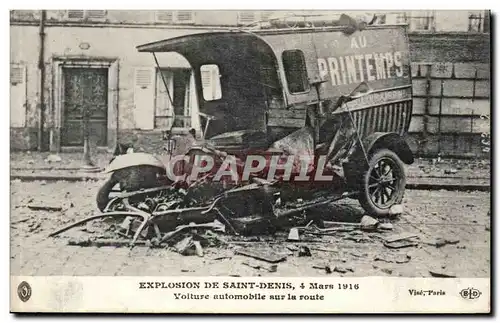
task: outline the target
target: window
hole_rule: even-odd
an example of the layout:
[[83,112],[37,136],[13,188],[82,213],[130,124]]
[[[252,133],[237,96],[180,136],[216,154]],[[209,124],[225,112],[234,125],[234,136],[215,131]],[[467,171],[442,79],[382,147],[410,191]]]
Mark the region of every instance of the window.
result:
[[409,25],[409,29],[413,31],[435,31],[435,15],[434,11],[424,10],[420,10],[418,11],[414,11],[401,13],[398,17],[398,23],[405,23]]
[[301,50],[288,50],[283,52],[282,57],[283,64],[286,78],[288,86],[290,93],[298,93],[305,92],[309,90],[309,85],[306,66],[304,56]]
[[11,63],[10,74],[10,79],[11,85],[15,86],[19,84],[24,82],[24,69],[22,66],[12,65]]
[[105,19],[107,15],[107,11],[105,10],[68,10],[67,13],[67,17],[70,19],[80,19],[78,20],[87,19],[97,19],[97,20],[101,19]]
[[267,20],[273,13],[273,11],[239,11],[238,14],[238,25],[248,25],[254,23],[254,22],[263,21]]
[[221,99],[222,95],[221,91],[220,76],[219,69],[217,65],[211,64],[209,65],[203,65],[200,67],[201,79],[202,79],[203,95],[205,101],[212,101],[216,100]]
[[471,32],[489,32],[489,24],[487,20],[489,18],[487,13],[483,11],[469,11],[468,22],[468,31]]
[[182,10],[178,11],[166,10],[160,10],[156,12],[156,21],[160,23],[165,23],[172,24],[176,23],[181,24],[195,24],[195,15],[194,11]]
[[12,64],[11,62],[10,69],[10,123],[11,127],[25,127],[26,113],[26,66],[19,64]]
[[[176,68],[174,69],[162,69],[157,71],[156,89],[155,124],[155,128],[170,128],[173,122],[173,127],[178,128],[191,128],[191,110],[195,100],[194,91],[194,80],[191,69],[183,68]],[[166,88],[165,83],[168,87],[168,92]]]

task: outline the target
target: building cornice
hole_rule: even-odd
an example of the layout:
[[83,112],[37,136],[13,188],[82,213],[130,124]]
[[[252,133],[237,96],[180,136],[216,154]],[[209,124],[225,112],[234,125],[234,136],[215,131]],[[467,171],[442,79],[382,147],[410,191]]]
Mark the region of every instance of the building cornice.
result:
[[[97,28],[136,28],[159,29],[183,29],[204,30],[208,29],[212,30],[217,29],[225,30],[238,28],[238,26],[232,25],[203,25],[181,24],[171,24],[149,23],[129,23],[131,22],[123,23],[99,22],[83,22],[55,21],[48,20],[45,24],[46,27],[74,27]],[[12,21],[11,19],[10,26],[39,26],[39,21]]]

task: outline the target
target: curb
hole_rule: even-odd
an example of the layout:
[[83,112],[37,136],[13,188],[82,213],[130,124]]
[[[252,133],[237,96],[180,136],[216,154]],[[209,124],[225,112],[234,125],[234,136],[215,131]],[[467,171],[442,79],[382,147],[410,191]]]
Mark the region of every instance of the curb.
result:
[[[406,185],[406,189],[421,190],[439,190],[462,191],[478,191],[489,192],[491,188],[489,183],[475,183],[471,181],[463,181],[455,180],[455,182],[440,183],[418,180],[412,181],[410,177]],[[66,181],[70,182],[89,181],[97,181],[106,179],[107,175],[103,174],[85,175],[87,174],[69,175],[41,174],[10,174],[10,180],[33,181]]]
[[489,184],[471,183],[465,183],[467,184],[459,183],[428,183],[408,182],[406,185],[406,189],[419,190],[437,190],[460,191],[477,191],[488,192],[492,190]]
[[96,181],[107,179],[105,175],[49,175],[51,174],[42,175],[18,174],[11,174],[10,177],[11,180],[32,181],[68,181],[70,182],[87,181],[91,180]]

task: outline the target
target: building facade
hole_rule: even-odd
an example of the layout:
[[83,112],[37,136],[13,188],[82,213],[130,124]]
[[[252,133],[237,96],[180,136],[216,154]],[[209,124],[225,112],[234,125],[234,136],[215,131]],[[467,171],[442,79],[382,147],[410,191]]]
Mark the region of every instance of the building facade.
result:
[[[186,133],[193,128],[199,133],[200,125],[194,83],[189,64],[183,57],[174,53],[158,54],[159,69],[151,54],[137,52],[136,45],[193,33],[231,28],[270,18],[277,13],[269,11],[181,11],[71,10],[15,11],[11,12],[11,110],[11,150],[49,150],[55,152],[83,149],[83,118],[88,117],[92,144],[98,149],[113,149],[117,142],[131,142],[152,152],[161,146],[161,131],[173,124],[175,132]],[[490,59],[489,13],[484,11],[418,11],[382,13],[379,23],[405,22],[409,24],[414,90],[414,116],[410,131],[410,141],[415,152],[422,155],[476,155],[480,153],[481,133],[489,129],[489,120],[483,116],[489,115]],[[205,71],[202,92],[214,92],[212,72]]]

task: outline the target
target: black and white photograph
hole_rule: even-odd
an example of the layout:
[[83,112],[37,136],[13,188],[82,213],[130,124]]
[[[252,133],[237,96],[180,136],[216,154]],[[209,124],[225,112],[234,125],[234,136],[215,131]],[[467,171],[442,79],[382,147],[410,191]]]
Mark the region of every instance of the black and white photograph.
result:
[[[491,279],[491,56],[491,10],[219,10],[10,10],[10,275],[18,277],[149,277],[130,294],[146,289],[179,289],[173,297],[193,302],[201,299],[196,291],[200,283],[175,283],[175,277],[231,279],[214,297],[234,288],[307,290],[312,293],[296,296],[305,301],[323,300],[316,292],[327,288],[361,298],[364,279],[428,278],[443,283],[464,278]],[[465,284],[452,296],[464,304],[485,300],[482,312],[489,312],[489,290]],[[36,283],[24,278],[10,288],[20,307],[35,304]],[[445,287],[400,288],[404,296],[429,300],[451,295]],[[254,288],[250,279],[281,279],[279,283]],[[71,301],[72,286],[65,286],[61,302]],[[297,286],[282,279],[314,278]],[[237,296],[225,294],[225,299],[238,300]]]

